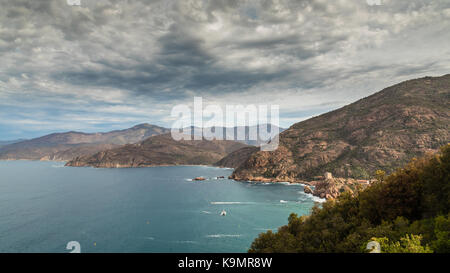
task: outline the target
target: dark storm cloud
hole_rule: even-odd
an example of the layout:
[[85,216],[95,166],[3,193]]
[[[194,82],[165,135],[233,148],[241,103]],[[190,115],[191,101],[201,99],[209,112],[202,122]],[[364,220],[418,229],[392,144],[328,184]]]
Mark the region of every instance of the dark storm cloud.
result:
[[39,1],[3,0],[0,12],[0,107],[8,107],[10,113],[15,105],[40,112],[57,113],[57,106],[70,111],[82,121],[103,122],[106,117],[122,114],[124,120],[147,121],[167,125],[171,105],[182,102],[191,102],[194,95],[201,95],[217,103],[278,103],[288,122],[295,121],[295,113],[302,117],[309,113],[331,109],[365,96],[391,84],[414,77],[445,74],[449,72],[450,50],[447,46],[450,40],[450,2],[444,0],[430,1],[420,0],[406,1],[382,0],[383,6],[369,6],[365,0],[326,1],[322,0],[255,0],[239,1],[235,0],[135,1],[103,0],[93,1],[81,0],[81,6],[68,6],[66,0],[43,0]]

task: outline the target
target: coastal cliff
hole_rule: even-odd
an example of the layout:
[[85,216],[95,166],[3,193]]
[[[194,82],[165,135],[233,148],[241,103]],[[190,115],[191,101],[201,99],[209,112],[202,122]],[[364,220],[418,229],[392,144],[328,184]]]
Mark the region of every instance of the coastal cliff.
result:
[[214,166],[230,168],[236,168],[242,164],[251,154],[259,150],[259,148],[257,147],[247,146],[249,147],[244,147],[233,152],[232,152],[214,164]]
[[[365,189],[372,184],[376,182],[376,180],[360,180],[349,178],[333,178],[330,173],[330,176],[321,178],[321,180],[317,181],[305,182],[304,193],[311,194],[320,198],[324,198],[328,200],[336,199],[344,192],[348,193],[353,196],[360,191]],[[314,186],[313,189],[309,186]]]

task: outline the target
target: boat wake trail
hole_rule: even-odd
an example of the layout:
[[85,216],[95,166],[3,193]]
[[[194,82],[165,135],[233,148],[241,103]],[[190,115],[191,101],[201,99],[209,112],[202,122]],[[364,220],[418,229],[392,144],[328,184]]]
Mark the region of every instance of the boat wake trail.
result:
[[206,235],[207,238],[218,238],[233,237],[240,237],[243,235],[239,234],[214,234],[210,235]]
[[256,204],[253,202],[212,202],[209,204],[216,205],[229,205],[244,204]]

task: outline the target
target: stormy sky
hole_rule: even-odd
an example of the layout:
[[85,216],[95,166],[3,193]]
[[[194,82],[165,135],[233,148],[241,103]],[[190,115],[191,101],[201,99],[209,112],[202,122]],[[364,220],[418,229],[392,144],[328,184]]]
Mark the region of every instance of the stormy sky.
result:
[[67,5],[74,0],[0,0],[0,140],[36,137],[44,134],[71,130],[91,132],[126,128],[143,122],[170,127],[173,121],[170,115],[172,107],[178,104],[192,104],[195,96],[201,96],[205,104],[276,104],[280,106],[280,125],[286,127],[303,119],[338,108],[401,81],[424,76],[437,76],[450,73],[450,0],[381,0],[381,5],[373,5],[378,1],[366,0],[269,0],[253,1],[219,0],[150,1],[138,0],[80,0],[81,6]]

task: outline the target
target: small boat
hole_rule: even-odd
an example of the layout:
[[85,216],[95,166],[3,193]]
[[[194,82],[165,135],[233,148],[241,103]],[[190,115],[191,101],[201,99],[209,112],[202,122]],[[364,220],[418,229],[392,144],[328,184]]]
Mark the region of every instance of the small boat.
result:
[[223,211],[219,214],[222,216],[226,216],[226,214],[227,214],[225,210],[221,210]]
[[282,200],[280,200],[280,203],[288,203],[288,201]]

